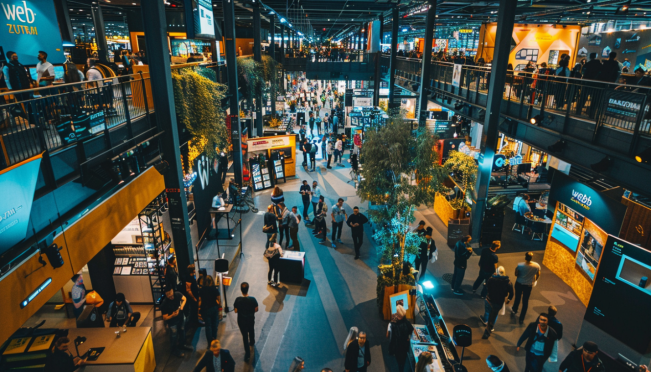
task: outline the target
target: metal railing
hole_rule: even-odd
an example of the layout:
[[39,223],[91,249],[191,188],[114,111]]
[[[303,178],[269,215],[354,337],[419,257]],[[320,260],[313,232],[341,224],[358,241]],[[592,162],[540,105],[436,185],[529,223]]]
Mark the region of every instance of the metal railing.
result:
[[149,73],[137,74],[99,80],[57,85],[35,89],[7,92],[0,94],[0,144],[2,151],[0,158],[0,168],[7,167],[27,159],[46,150],[55,151],[105,133],[112,128],[125,124],[130,126],[131,122],[146,115],[154,110]]

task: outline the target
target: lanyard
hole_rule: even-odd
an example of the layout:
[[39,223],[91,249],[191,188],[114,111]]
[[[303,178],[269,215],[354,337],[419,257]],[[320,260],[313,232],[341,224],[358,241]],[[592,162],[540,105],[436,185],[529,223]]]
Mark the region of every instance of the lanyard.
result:
[[585,368],[584,358],[582,354],[581,357],[583,369],[584,372],[590,372],[590,370],[593,368],[591,367],[586,371]]

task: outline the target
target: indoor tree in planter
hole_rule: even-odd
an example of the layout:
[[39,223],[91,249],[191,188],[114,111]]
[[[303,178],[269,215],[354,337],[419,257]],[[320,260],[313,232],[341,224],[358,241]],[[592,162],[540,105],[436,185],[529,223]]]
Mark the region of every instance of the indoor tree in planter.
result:
[[463,215],[465,210],[470,208],[470,204],[467,203],[466,196],[469,191],[472,192],[476,183],[476,179],[478,170],[478,166],[473,157],[461,152],[452,150],[448,154],[448,158],[443,165],[446,171],[457,183],[464,191],[449,203],[454,209],[458,210],[460,215]]
[[375,205],[368,213],[372,222],[377,225],[377,231],[373,236],[378,244],[378,254],[381,258],[381,263],[377,286],[378,306],[382,311],[385,288],[393,286],[396,292],[400,284],[414,285],[414,276],[407,272],[403,272],[406,254],[415,255],[421,240],[419,236],[411,232],[410,224],[415,220],[414,212],[419,205],[433,203],[436,192],[441,190],[441,181],[446,175],[444,169],[438,165],[437,154],[434,150],[437,137],[424,129],[420,129],[414,137],[410,123],[403,119],[404,111],[393,110],[390,114],[386,125],[367,131],[361,153],[365,163],[361,174],[364,179],[356,191],[359,196]]

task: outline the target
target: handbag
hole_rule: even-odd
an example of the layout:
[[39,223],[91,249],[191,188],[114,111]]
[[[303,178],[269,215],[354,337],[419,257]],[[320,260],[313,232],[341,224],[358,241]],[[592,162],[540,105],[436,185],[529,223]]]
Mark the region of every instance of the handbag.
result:
[[264,233],[268,233],[273,230],[273,226],[269,225],[264,225],[262,230]]
[[268,247],[270,248],[266,249],[263,255],[265,258],[270,259],[274,257],[279,254],[279,250],[277,248],[273,247]]
[[434,251],[430,260],[430,263],[433,263],[437,261],[438,257],[438,249]]

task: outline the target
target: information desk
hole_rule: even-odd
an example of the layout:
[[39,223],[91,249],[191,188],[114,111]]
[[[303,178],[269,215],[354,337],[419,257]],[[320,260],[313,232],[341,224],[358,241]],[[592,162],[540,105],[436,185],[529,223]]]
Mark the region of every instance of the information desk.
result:
[[[209,212],[211,216],[212,224],[213,229],[215,229],[215,238],[222,240],[229,240],[233,239],[232,234],[232,230],[230,226],[230,219],[229,215],[233,208],[233,204],[229,204],[218,208],[210,208]],[[226,220],[227,228],[223,229],[218,228],[220,220],[225,217]]]
[[425,351],[431,352],[433,356],[434,371],[454,372],[453,365],[458,364],[460,361],[454,342],[442,316],[438,306],[432,295],[425,294],[418,292],[417,303],[420,315],[426,324],[415,324],[411,342],[411,356],[410,360],[415,368],[419,355]]
[[280,259],[279,265],[280,279],[283,282],[288,282],[300,284],[302,283],[304,278],[305,256],[305,252],[288,251],[284,250],[284,255]]
[[[96,361],[87,361],[85,366],[80,370],[87,372],[153,372],[156,364],[150,327],[129,327],[127,332],[122,332],[122,328],[115,327],[111,328],[77,328],[69,329],[68,338],[73,342],[78,336],[86,337],[86,341],[78,347],[81,356],[91,348],[105,348]],[[71,343],[71,353],[76,354],[74,347]],[[114,333],[119,330],[120,338]]]

